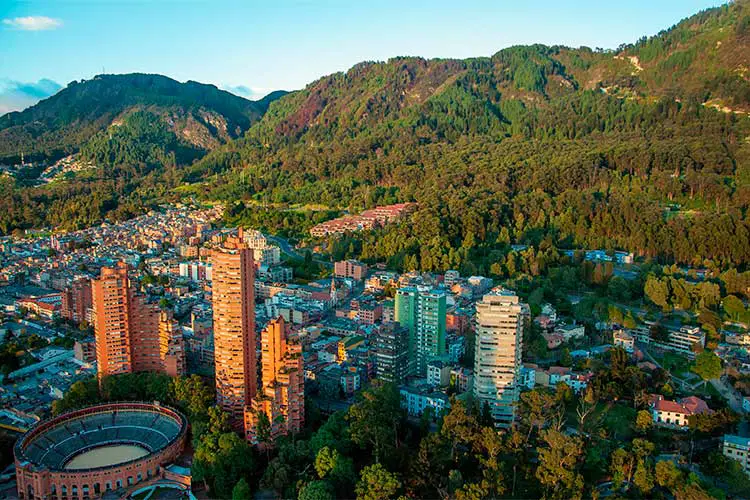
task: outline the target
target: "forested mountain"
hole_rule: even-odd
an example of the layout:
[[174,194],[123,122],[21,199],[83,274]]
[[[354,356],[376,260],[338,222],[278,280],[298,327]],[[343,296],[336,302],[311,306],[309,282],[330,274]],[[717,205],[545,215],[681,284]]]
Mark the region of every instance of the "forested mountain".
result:
[[[744,110],[750,109],[750,32],[750,2],[744,0],[699,13],[658,35],[612,51],[537,46],[511,46],[486,59],[448,60],[397,58],[381,63],[361,63],[345,73],[327,76],[273,103],[264,117],[241,139],[214,151],[187,171],[187,181],[205,180],[213,189],[211,196],[233,200],[246,197],[275,202],[319,203],[354,209],[395,200],[420,202],[414,225],[392,227],[377,235],[364,235],[351,242],[367,258],[393,259],[392,263],[430,270],[477,265],[487,273],[485,265],[505,258],[497,250],[510,242],[545,246],[624,248],[648,257],[691,264],[747,265],[750,261],[750,122]],[[242,207],[234,208],[234,217],[241,221]]]
[[199,149],[208,150],[239,136],[261,117],[271,101],[280,94],[274,94],[260,101],[253,102],[218,89],[214,86],[191,81],[182,83],[160,75],[140,74],[100,75],[88,81],[73,82],[56,94],[21,112],[12,112],[0,117],[0,162],[17,160],[22,152],[27,160],[52,160],[76,151],[94,136],[111,126],[119,124],[135,111],[146,111],[165,124],[181,142]]
[[[49,193],[69,186],[10,190],[0,203],[15,200],[23,208],[0,210],[0,230],[61,222],[44,209],[51,203],[74,207],[64,224],[83,225],[115,210],[118,217],[127,215],[149,200],[194,195],[216,199],[328,205],[332,209],[358,209],[383,202],[418,201],[420,207],[411,225],[391,226],[377,235],[364,233],[344,243],[364,258],[388,259],[393,265],[433,270],[458,267],[470,272],[498,272],[520,264],[506,245],[525,242],[541,253],[560,247],[620,248],[667,262],[745,267],[750,261],[750,119],[745,111],[750,110],[750,1],[742,0],[698,14],[657,35],[611,51],[536,45],[509,47],[489,57],[463,60],[403,58],[357,64],[347,72],[326,76],[271,103],[266,114],[241,137],[218,147],[188,167],[195,144],[182,150],[181,162],[170,151],[136,148],[147,168],[125,165],[127,182],[117,179],[105,189],[81,184],[75,194]],[[230,221],[267,219],[269,229],[300,230],[309,220],[308,214],[274,213],[243,203],[231,205]],[[81,151],[100,161],[116,158],[130,145],[101,151],[95,145],[112,142],[101,134]],[[126,144],[143,134],[162,134],[136,125],[149,122],[138,116],[121,135]],[[148,169],[149,161],[166,163],[163,169]],[[146,174],[149,182],[132,182]],[[88,199],[101,200],[89,208]]]

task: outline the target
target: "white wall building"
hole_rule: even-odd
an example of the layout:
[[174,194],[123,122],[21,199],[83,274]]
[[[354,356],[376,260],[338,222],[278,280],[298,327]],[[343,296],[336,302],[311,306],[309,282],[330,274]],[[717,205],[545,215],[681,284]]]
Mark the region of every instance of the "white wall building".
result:
[[488,403],[497,427],[511,427],[515,419],[521,384],[521,360],[524,322],[528,314],[528,306],[520,302],[518,297],[511,293],[502,291],[486,295],[476,306],[476,330],[474,380],[474,396],[483,404]]

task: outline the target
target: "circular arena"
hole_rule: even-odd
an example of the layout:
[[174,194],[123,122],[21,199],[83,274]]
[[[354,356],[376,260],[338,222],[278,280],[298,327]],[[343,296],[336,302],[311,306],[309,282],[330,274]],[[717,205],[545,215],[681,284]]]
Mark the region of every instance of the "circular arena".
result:
[[139,483],[162,477],[165,473],[164,466],[174,461],[184,448],[188,425],[187,419],[177,410],[154,403],[112,403],[89,407],[69,412],[38,423],[18,440],[14,448],[19,498],[26,500],[35,499],[79,499],[98,498],[118,490],[122,492]]

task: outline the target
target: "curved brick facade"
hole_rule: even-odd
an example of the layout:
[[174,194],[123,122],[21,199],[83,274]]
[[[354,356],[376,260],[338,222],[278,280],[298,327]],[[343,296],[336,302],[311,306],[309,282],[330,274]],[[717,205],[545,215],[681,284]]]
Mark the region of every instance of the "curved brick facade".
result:
[[[80,500],[100,497],[107,493],[163,475],[163,466],[172,462],[183,452],[189,423],[185,416],[172,408],[150,403],[114,403],[93,406],[63,414],[41,422],[31,429],[18,440],[14,448],[19,498],[24,500],[39,499],[72,499]],[[114,465],[87,469],[67,470],[63,467],[73,457],[89,449],[116,444],[138,444],[152,451],[147,456]],[[130,437],[118,438],[121,429],[139,429],[131,423],[139,418],[145,422],[152,416],[154,423],[169,426],[168,432],[161,432],[156,428]],[[70,440],[77,440],[80,436],[84,446],[70,450],[64,456],[62,451],[55,451],[59,457],[50,456],[50,451]],[[113,433],[115,438],[96,443],[96,434]],[[160,438],[150,442],[148,436],[151,431]],[[117,418],[129,422],[118,427]],[[111,418],[112,426],[100,425]],[[68,429],[69,434],[61,436]]]

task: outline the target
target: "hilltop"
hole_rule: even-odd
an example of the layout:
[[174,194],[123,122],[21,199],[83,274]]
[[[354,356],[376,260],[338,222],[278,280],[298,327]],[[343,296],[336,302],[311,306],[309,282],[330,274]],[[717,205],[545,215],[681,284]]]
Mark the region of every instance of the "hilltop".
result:
[[[695,265],[744,266],[750,264],[750,119],[750,78],[745,70],[750,64],[750,2],[743,0],[699,13],[658,34],[612,50],[537,45],[508,47],[491,56],[463,60],[399,57],[383,62],[362,62],[348,71],[327,76],[271,102],[262,117],[239,136],[211,150],[173,147],[138,152],[137,158],[149,158],[143,170],[130,165],[116,173],[118,197],[102,196],[107,201],[88,207],[90,185],[78,184],[76,193],[86,192],[84,219],[79,208],[65,224],[79,225],[113,211],[122,217],[151,200],[189,196],[230,202],[229,219],[302,235],[311,215],[256,207],[312,204],[334,210],[355,211],[381,204],[416,202],[420,205],[411,225],[395,225],[375,235],[366,232],[340,244],[362,258],[388,260],[394,267],[415,266],[425,270],[466,267],[468,273],[487,273],[518,265],[507,244],[520,243],[538,250],[556,248],[615,248],[628,250],[644,257]],[[12,194],[35,209],[4,211],[3,231],[51,221],[43,208],[62,195],[71,206],[70,186],[55,186],[60,192],[17,190]],[[100,135],[81,150],[99,162],[122,163],[118,149],[99,148],[110,140]],[[165,131],[148,129],[152,121],[140,115],[129,126],[122,144],[140,143],[140,137],[162,136]]]
[[0,117],[0,161],[17,161],[23,151],[27,160],[53,160],[76,151],[87,143],[91,138],[113,126],[121,125],[134,112],[145,112],[164,124],[180,143],[205,151],[238,137],[263,115],[271,101],[283,93],[275,93],[260,101],[251,101],[209,85],[191,81],[180,83],[163,75],[137,74],[99,75],[90,80],[74,81],[54,95],[21,112],[12,112]]

